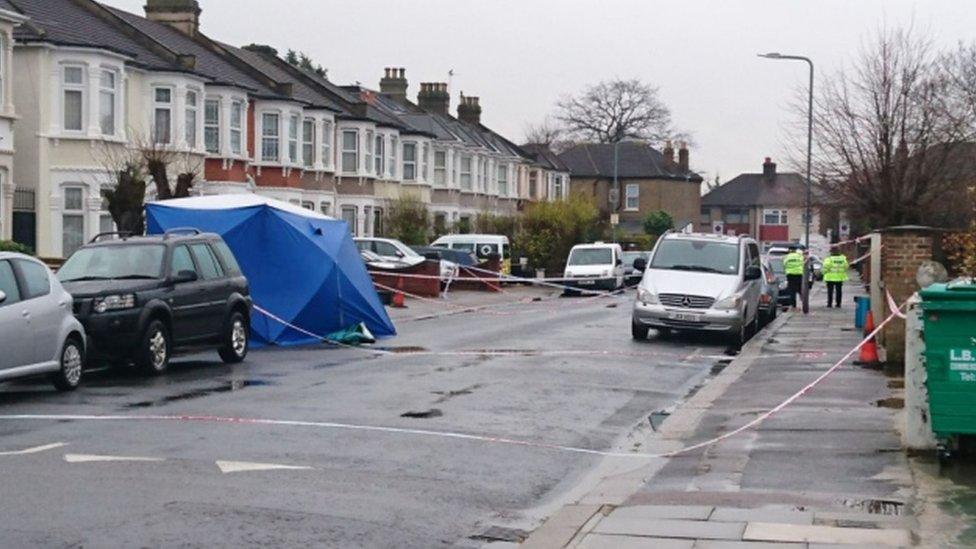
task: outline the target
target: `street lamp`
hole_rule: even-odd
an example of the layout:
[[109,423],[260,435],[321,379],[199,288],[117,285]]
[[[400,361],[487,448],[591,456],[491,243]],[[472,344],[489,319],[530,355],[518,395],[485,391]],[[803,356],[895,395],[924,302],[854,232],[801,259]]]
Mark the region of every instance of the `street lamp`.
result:
[[[808,113],[808,133],[806,179],[806,196],[805,243],[809,259],[810,245],[810,229],[812,214],[811,210],[812,192],[811,172],[812,154],[813,93],[814,79],[814,64],[810,58],[803,56],[782,54],[777,52],[772,52],[757,55],[765,59],[803,61],[807,63],[809,68]],[[809,313],[809,286],[806,282],[809,278],[809,261],[804,261],[804,268],[803,283],[801,283],[803,312]]]

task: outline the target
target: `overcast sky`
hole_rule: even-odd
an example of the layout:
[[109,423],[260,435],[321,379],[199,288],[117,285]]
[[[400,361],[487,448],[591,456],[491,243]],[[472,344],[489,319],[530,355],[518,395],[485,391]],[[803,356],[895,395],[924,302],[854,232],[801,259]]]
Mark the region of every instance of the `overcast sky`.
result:
[[[405,66],[413,98],[421,82],[446,81],[449,69],[454,69],[452,111],[460,91],[481,97],[483,123],[520,143],[526,124],[541,121],[561,96],[576,92],[591,83],[610,78],[638,78],[659,87],[661,96],[671,108],[676,126],[693,134],[692,167],[712,178],[717,172],[724,181],[745,171],[759,171],[763,156],[784,157],[783,141],[791,115],[787,107],[794,90],[806,82],[805,64],[758,59],[755,53],[773,51],[811,56],[820,71],[833,71],[849,63],[865,38],[882,26],[912,25],[939,45],[953,45],[960,40],[972,40],[976,22],[974,0],[667,0],[362,0],[341,2],[317,0],[201,0],[203,31],[213,38],[234,44],[265,43],[277,48],[303,50],[328,70],[331,81],[376,86],[385,66]],[[108,4],[141,14],[146,0],[105,0]]]

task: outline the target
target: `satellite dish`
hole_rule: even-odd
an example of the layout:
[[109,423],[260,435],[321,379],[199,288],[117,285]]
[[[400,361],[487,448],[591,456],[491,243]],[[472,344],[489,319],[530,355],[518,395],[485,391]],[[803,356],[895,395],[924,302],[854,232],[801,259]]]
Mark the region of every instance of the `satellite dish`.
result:
[[926,288],[932,284],[946,282],[948,279],[948,274],[946,268],[940,263],[932,260],[928,260],[921,263],[916,273],[916,281],[920,288]]

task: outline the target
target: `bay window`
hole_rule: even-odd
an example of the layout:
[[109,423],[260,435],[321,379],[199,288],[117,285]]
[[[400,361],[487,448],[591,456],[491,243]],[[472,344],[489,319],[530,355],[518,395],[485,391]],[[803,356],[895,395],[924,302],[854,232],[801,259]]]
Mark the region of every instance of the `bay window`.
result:
[[116,103],[117,75],[115,71],[103,69],[100,74],[99,85],[99,122],[101,134],[107,136],[114,136],[116,132]]
[[416,180],[417,173],[416,168],[416,143],[405,143],[403,145],[403,179],[407,181],[412,181]]
[[232,154],[244,155],[242,135],[244,108],[244,103],[239,100],[231,102],[230,127],[230,146]]
[[85,102],[84,69],[79,66],[64,66],[62,73],[62,93],[63,129],[70,131],[83,131],[84,108]]
[[314,166],[315,142],[315,130],[314,119],[310,118],[306,118],[303,122],[302,141],[302,151],[304,166],[309,167]]
[[155,87],[153,90],[153,141],[157,144],[170,144],[172,140],[172,111],[173,89],[166,87]]
[[268,162],[277,162],[279,158],[280,132],[279,121],[279,115],[276,113],[262,113],[262,160]]
[[288,162],[294,164],[298,164],[298,154],[299,116],[294,114],[289,117],[288,136]]
[[429,181],[428,176],[429,150],[429,146],[427,143],[423,143],[422,148],[421,164],[422,168],[422,179],[425,181]]
[[507,165],[503,164],[499,164],[497,167],[497,178],[498,194],[501,196],[508,196],[508,169]]
[[533,199],[537,198],[537,189],[538,185],[537,178],[537,170],[530,170],[528,176],[528,190],[529,198]]
[[65,187],[63,191],[62,226],[62,256],[67,257],[83,245],[85,240],[84,205],[84,190],[80,187]]
[[205,148],[208,153],[216,154],[220,153],[220,104],[219,100],[211,99],[206,99],[204,106],[204,132]]
[[554,179],[554,199],[562,199],[564,190],[563,177],[562,175],[557,175]]
[[346,130],[342,132],[342,173],[353,174],[358,173],[358,160],[359,154],[358,131],[354,130]]
[[447,155],[446,151],[434,151],[434,185],[445,186],[447,181]]
[[397,170],[398,152],[399,144],[397,136],[391,136],[391,144],[388,165],[388,169],[391,179],[397,179]]
[[322,161],[323,165],[327,167],[332,166],[333,162],[331,148],[333,133],[333,124],[329,121],[323,121],[322,127],[321,146]]
[[472,157],[468,155],[462,155],[460,161],[460,185],[463,190],[472,190]]
[[366,131],[365,136],[365,172],[371,172],[374,170],[373,159],[373,153],[374,139],[372,131]]
[[377,134],[375,138],[374,156],[375,172],[377,178],[381,178],[383,176],[385,163],[385,147],[384,136],[381,134]]
[[188,147],[194,150],[197,146],[197,123],[198,101],[198,92],[190,90],[186,92],[185,101],[185,140]]

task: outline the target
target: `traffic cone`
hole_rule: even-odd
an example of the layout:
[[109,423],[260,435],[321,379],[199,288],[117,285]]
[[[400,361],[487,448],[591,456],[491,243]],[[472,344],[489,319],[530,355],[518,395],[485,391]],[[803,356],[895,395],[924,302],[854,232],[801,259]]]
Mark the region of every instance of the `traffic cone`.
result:
[[396,290],[392,297],[392,306],[396,308],[406,308],[404,296],[403,291],[403,278],[398,276],[397,281]]
[[[855,364],[862,365],[872,365],[880,362],[874,335],[869,340],[862,345],[860,349],[859,357]],[[874,332],[875,328],[872,311],[868,311],[864,328],[864,333],[865,337]]]

